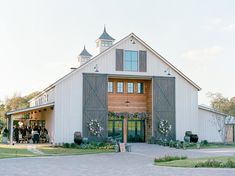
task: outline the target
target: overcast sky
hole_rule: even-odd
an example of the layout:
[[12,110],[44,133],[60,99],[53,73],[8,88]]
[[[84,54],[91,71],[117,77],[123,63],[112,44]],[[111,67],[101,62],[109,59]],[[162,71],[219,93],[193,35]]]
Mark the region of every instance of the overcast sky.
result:
[[81,1],[77,0],[17,0],[13,1],[9,0],[7,1],[0,1],[0,99],[4,100],[6,96],[10,96],[15,92],[25,95],[33,91],[42,90],[70,71],[70,67],[77,66],[77,56],[81,51],[85,43],[88,51],[95,55],[95,41],[103,31],[104,24],[106,25],[108,33],[118,41],[130,33],[133,32],[142,39],[195,82],[203,89],[199,93],[199,104],[210,104],[206,94],[208,92],[221,92],[224,96],[229,97],[235,96],[235,0],[180,0],[176,1],[158,0],[92,0]]

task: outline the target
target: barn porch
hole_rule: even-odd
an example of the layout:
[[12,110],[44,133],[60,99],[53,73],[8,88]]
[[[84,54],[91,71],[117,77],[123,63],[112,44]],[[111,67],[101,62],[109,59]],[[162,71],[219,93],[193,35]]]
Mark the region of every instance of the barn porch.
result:
[[[54,131],[53,123],[54,119],[54,103],[50,103],[46,104],[33,107],[26,108],[9,112],[6,114],[8,119],[7,122],[8,129],[10,133],[10,144],[12,144],[16,142],[21,143],[30,143],[32,138],[32,131],[36,129],[39,133],[39,142],[41,143],[48,142],[46,143],[51,142],[53,141]],[[48,134],[46,136],[42,136],[40,133],[40,130]]]

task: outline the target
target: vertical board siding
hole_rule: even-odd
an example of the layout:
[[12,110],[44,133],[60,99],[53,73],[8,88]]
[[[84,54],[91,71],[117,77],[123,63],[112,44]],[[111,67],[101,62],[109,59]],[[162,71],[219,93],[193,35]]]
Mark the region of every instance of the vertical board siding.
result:
[[139,54],[139,71],[142,72],[146,72],[147,70],[147,52],[145,51],[141,51],[140,49]]
[[206,140],[210,142],[224,142],[223,136],[221,135],[220,131],[223,130],[224,124],[224,120],[225,116],[212,112],[202,109],[199,108],[199,121],[198,125],[199,131],[199,140]]
[[175,108],[175,78],[169,77],[153,77],[153,122],[154,136],[158,139],[159,139],[163,137],[160,133],[158,129],[159,124],[161,120],[165,120],[168,121],[169,125],[171,125],[171,130],[168,136],[169,139],[174,140],[176,139],[176,129]]
[[[111,50],[103,54],[99,57],[93,61],[81,68],[77,70],[72,73],[65,79],[57,84],[55,88],[55,128],[56,142],[73,142],[73,135],[74,131],[82,131],[82,111],[83,107],[82,102],[83,80],[82,73],[94,73],[94,68],[97,64],[99,68],[99,73],[122,75],[147,76],[166,76],[166,73],[164,72],[169,66],[167,65],[151,52],[141,44],[137,40],[133,46],[129,38],[119,44]],[[198,90],[180,75],[171,69],[171,76],[175,77],[176,115],[176,138],[179,140],[183,140],[184,135],[185,131],[189,130],[194,133],[198,133]],[[116,70],[116,49],[121,49],[139,51],[147,51],[147,58],[146,62],[147,66],[147,72],[140,72],[120,71]]]
[[124,50],[122,49],[116,49],[116,71],[123,71],[123,66],[124,60],[123,62],[124,56]]
[[103,129],[102,133],[102,137],[107,138],[108,134],[107,133],[108,111],[107,100],[107,75],[105,74],[88,74],[84,73],[83,76],[83,136],[86,137],[92,137],[88,129],[88,124],[89,124],[91,120],[98,120],[98,121]]

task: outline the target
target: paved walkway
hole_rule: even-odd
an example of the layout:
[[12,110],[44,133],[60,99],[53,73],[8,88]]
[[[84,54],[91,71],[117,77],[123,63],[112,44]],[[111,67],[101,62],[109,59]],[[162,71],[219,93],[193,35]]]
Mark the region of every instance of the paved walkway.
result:
[[206,169],[198,168],[176,168],[158,167],[153,165],[153,158],[157,156],[162,156],[167,154],[178,155],[190,155],[190,157],[212,156],[229,155],[234,155],[235,149],[225,149],[221,151],[217,149],[209,150],[178,150],[155,145],[143,144],[132,144],[132,153],[111,153],[90,155],[70,156],[50,157],[32,158],[0,159],[0,174],[6,176],[43,176],[47,175],[54,176],[92,176],[96,175],[105,176],[120,176],[124,175],[129,176],[196,176],[219,176],[223,175],[227,176],[231,176],[235,175],[235,169],[212,169],[204,168]]
[[38,150],[36,146],[37,145],[27,145],[27,150],[28,150],[33,153],[39,155],[45,155],[43,152]]

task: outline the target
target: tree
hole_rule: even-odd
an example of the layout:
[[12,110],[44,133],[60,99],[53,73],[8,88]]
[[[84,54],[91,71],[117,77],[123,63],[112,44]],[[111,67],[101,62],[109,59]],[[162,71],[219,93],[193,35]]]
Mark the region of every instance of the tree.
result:
[[30,93],[30,94],[23,97],[20,95],[16,93],[14,93],[12,97],[8,98],[6,98],[5,104],[5,108],[7,112],[10,111],[11,111],[15,110],[29,107],[29,103],[28,101],[40,93],[37,90],[36,92]]
[[5,106],[0,100],[0,135],[1,133],[1,132],[4,127],[6,123],[6,119],[4,118],[5,116]]
[[212,107],[220,112],[227,114],[228,114],[235,117],[235,97],[230,98],[230,99],[225,97],[220,93],[213,93],[209,92],[208,95],[208,96],[211,100],[211,105]]

